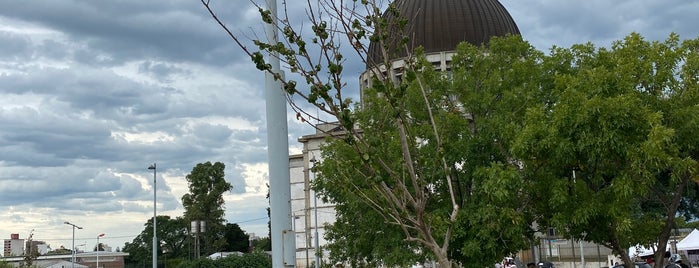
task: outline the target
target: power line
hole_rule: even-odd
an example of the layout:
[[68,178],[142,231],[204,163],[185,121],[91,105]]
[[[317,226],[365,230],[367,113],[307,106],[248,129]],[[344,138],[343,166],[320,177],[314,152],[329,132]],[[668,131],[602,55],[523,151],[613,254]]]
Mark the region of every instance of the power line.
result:
[[247,220],[242,221],[234,222],[234,224],[244,223],[256,221],[265,219],[269,219],[266,217],[261,217],[263,218],[259,218]]
[[[103,238],[100,239],[102,240],[114,239],[127,238],[134,238],[140,234],[136,235],[129,235],[111,236],[106,236]],[[268,219],[268,217],[260,217],[262,218],[257,218],[233,222],[234,224],[238,224],[252,222]],[[63,241],[70,241],[73,239],[71,238],[41,238],[39,240]],[[74,239],[79,240],[84,240],[95,239],[95,237],[77,237]]]

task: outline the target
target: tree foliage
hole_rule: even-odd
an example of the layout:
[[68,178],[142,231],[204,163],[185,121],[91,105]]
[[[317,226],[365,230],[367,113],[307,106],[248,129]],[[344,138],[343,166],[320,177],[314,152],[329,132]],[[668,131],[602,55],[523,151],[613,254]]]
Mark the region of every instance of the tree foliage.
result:
[[182,202],[185,209],[184,218],[187,222],[196,221],[204,221],[206,226],[205,232],[199,235],[202,247],[203,255],[208,255],[226,247],[227,243],[224,236],[225,230],[225,202],[223,198],[223,194],[232,189],[231,184],[226,181],[224,176],[225,164],[218,162],[215,163],[207,162],[197,164],[186,178],[189,185],[189,192],[182,197]]
[[[158,256],[162,256],[166,253],[169,259],[187,259],[189,250],[187,242],[188,233],[187,229],[188,225],[181,216],[173,219],[170,216],[158,215],[157,220]],[[130,242],[125,244],[123,251],[130,253],[125,261],[128,263],[150,263],[152,260],[153,222],[152,217],[144,226],[143,231]]]
[[[693,218],[697,216],[697,171],[699,116],[699,42],[695,40],[679,41],[679,36],[673,34],[663,42],[645,40],[637,34],[631,34],[623,40],[614,43],[611,49],[596,48],[591,44],[575,45],[569,49],[557,48],[552,49],[547,68],[553,83],[541,89],[548,91],[548,99],[527,111],[526,127],[518,138],[516,152],[527,168],[528,176],[536,179],[531,194],[547,202],[539,202],[537,213],[546,216],[540,219],[540,223],[557,227],[561,232],[574,238],[600,243],[612,249],[629,264],[627,249],[637,244],[650,245],[657,244],[657,248],[665,248],[677,215]],[[663,260],[662,250],[656,253],[656,260]]]
[[[361,159],[356,169],[369,179],[358,187],[372,192],[362,197],[367,206],[375,210],[387,222],[397,227],[406,239],[434,257],[445,267],[450,267],[452,261],[448,255],[449,245],[459,213],[459,206],[453,183],[454,163],[443,150],[442,136],[443,122],[433,114],[433,109],[440,109],[442,101],[428,95],[428,86],[419,79],[415,79],[416,70],[422,70],[424,66],[414,60],[413,51],[404,51],[408,54],[402,72],[413,78],[404,83],[394,84],[398,72],[390,67],[386,72],[376,71],[373,86],[376,95],[371,103],[364,103],[368,107],[374,106],[378,109],[385,109],[375,126],[380,130],[389,130],[384,137],[391,138],[380,145],[390,146],[390,152],[377,151],[376,143],[384,141],[365,138],[372,119],[358,109],[345,91],[346,83],[343,79],[343,64],[347,58],[341,44],[350,44],[353,51],[348,52],[373,67],[388,66],[396,50],[403,50],[409,40],[387,40],[406,30],[406,19],[401,17],[395,5],[388,5],[386,12],[399,19],[387,21],[382,15],[381,7],[374,1],[355,1],[349,2],[321,1],[317,4],[307,1],[307,12],[312,32],[307,36],[287,17],[277,17],[268,10],[259,8],[263,22],[273,25],[283,35],[279,42],[268,40],[253,40],[258,51],[249,50],[225,25],[215,14],[206,0],[202,3],[245,53],[249,55],[258,69],[270,73],[281,82],[285,91],[291,95],[302,99],[339,122],[346,132],[343,139],[353,155]],[[291,74],[286,78],[270,69],[274,66],[265,60],[263,52],[278,56]],[[367,62],[368,41],[377,45],[384,57],[380,62]],[[289,98],[292,106],[297,112],[297,118],[307,122],[311,119],[321,119],[299,108],[293,98]],[[411,106],[416,116],[420,108],[420,126],[413,126],[414,116],[404,109]],[[435,186],[447,191],[435,196],[429,189]],[[406,102],[409,85],[413,96],[417,96],[412,103]],[[308,89],[299,87],[295,78],[307,85]],[[448,205],[433,212],[433,206],[438,207],[437,203]],[[425,141],[425,147],[418,146],[417,141]]]
[[[331,237],[343,237],[354,242],[333,245],[376,251],[384,263],[400,265],[414,260],[401,255],[409,254],[416,258],[422,258],[420,252],[434,256],[441,250],[427,245],[445,245],[449,259],[462,263],[487,266],[502,257],[527,247],[533,232],[530,227],[532,217],[526,207],[527,203],[518,163],[509,152],[513,139],[521,128],[528,103],[533,102],[528,96],[537,86],[539,71],[543,55],[518,37],[492,39],[488,49],[466,44],[461,45],[452,61],[451,77],[431,69],[431,64],[418,55],[414,70],[405,74],[403,82],[395,87],[382,85],[364,91],[365,108],[356,110],[353,114],[361,128],[364,154],[358,154],[355,145],[342,140],[330,141],[323,149],[323,159],[334,159],[320,164],[316,189],[337,205],[338,221],[329,231]],[[361,259],[374,255],[364,253],[355,255]],[[388,245],[375,241],[374,237],[382,237]],[[382,223],[389,223],[388,228],[374,229]],[[392,99],[385,99],[386,91],[391,91]],[[458,207],[456,217],[451,215],[453,207]]]
[[226,246],[221,250],[227,252],[235,252],[233,251],[242,252],[248,252],[250,247],[249,236],[242,230],[238,224],[232,223],[226,223],[224,230],[224,237],[226,241]]
[[236,268],[240,267],[253,268],[272,268],[272,261],[269,255],[261,251],[260,251],[250,253],[241,255],[243,256],[232,255],[214,260],[207,258],[203,258],[183,263],[177,266],[181,268]]
[[[625,248],[636,243],[658,242],[663,249],[678,211],[689,216],[696,210],[697,130],[699,59],[696,39],[683,42],[674,34],[664,42],[647,42],[635,33],[606,50],[586,44],[565,48],[554,47],[547,56],[518,37],[495,38],[486,46],[460,45],[447,73],[436,72],[418,51],[406,50],[410,37],[387,41],[406,29],[406,21],[390,3],[385,11],[400,19],[385,21],[378,4],[370,0],[343,2],[330,1],[306,2],[311,33],[306,34],[285,15],[278,17],[260,6],[261,19],[282,33],[281,41],[254,40],[257,51],[246,47],[213,12],[207,0],[201,2],[260,70],[271,74],[282,83],[298,119],[307,122],[321,120],[295,103],[298,97],[339,122],[345,132],[333,134],[322,149],[324,161],[315,167],[318,175],[314,188],[328,201],[336,203],[337,223],[327,229],[333,257],[360,265],[379,263],[398,266],[427,255],[446,267],[460,263],[482,267],[507,254],[527,247],[537,228],[555,227],[567,237],[605,244],[624,257]],[[375,75],[370,87],[364,90],[361,105],[348,98],[343,63],[351,57],[362,60]],[[275,73],[263,53],[277,55],[290,75]],[[402,69],[387,68],[395,52],[405,48],[406,55]],[[378,46],[384,62],[367,62],[368,41]],[[351,44],[349,53],[342,47]]]

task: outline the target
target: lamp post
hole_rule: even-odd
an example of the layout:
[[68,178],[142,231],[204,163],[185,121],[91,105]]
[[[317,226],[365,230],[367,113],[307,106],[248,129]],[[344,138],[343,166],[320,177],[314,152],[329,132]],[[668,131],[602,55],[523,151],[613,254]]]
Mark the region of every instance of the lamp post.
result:
[[[315,263],[314,267],[319,268],[320,266],[319,244],[318,223],[318,215],[317,198],[315,190],[313,193],[314,201],[314,217],[315,235],[314,239],[315,245]],[[315,156],[313,156],[309,161],[313,164],[312,168],[314,168],[316,164],[317,160],[316,161]],[[312,171],[313,175],[313,181],[315,181],[316,177],[315,175],[315,171]]]
[[71,250],[72,254],[71,259],[72,267],[74,268],[75,266],[76,257],[75,252],[75,229],[82,229],[82,227],[80,227],[67,221],[65,221],[64,224],[71,225],[72,227],[72,246]]
[[96,268],[99,268],[99,258],[100,244],[99,239],[105,235],[104,233],[97,235],[97,239],[96,256]]
[[156,163],[154,163],[148,167],[149,170],[153,170],[153,201],[154,205],[153,222],[153,230],[152,253],[152,266],[153,268],[157,268],[157,234],[156,211],[157,206],[156,199],[156,194],[157,190],[156,185],[156,178],[157,172]]

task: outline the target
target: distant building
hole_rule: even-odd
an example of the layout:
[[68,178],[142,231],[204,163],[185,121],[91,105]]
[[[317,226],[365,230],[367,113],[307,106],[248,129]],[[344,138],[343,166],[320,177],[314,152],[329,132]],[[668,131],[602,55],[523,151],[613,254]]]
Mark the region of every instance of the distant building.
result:
[[[110,252],[100,251],[99,253],[92,251],[94,252],[77,253],[75,267],[86,268],[97,268],[97,259],[99,256],[99,268],[125,268],[124,258],[130,254],[123,252]],[[73,255],[69,254],[63,254],[59,255],[46,255],[38,256],[36,260],[32,263],[37,267],[65,268],[70,267],[72,268],[72,264],[70,261]],[[25,261],[23,256],[18,257],[7,257],[3,260],[14,267],[19,267]]]
[[3,256],[6,257],[19,256],[23,256],[24,254],[24,239],[19,239],[19,234],[11,234],[9,239],[5,239],[4,241],[4,245]]

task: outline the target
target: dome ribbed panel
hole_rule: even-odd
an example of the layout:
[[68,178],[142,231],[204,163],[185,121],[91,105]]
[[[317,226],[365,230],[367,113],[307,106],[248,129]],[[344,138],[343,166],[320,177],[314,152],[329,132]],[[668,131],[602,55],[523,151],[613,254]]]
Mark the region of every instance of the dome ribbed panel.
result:
[[[464,41],[476,45],[487,43],[492,36],[504,36],[508,34],[520,34],[519,29],[510,15],[498,0],[397,0],[394,2],[400,13],[400,15],[408,20],[408,25],[404,33],[394,29],[389,29],[389,40],[399,41],[404,35],[409,38],[408,48],[411,50],[419,46],[424,47],[426,53],[445,51],[453,51],[460,42]],[[367,67],[382,63],[381,51],[377,44],[371,43],[369,49]],[[404,49],[395,50],[396,44],[390,44],[391,60],[399,59],[408,55]],[[384,17],[390,22],[395,20],[391,14],[384,13]]]

